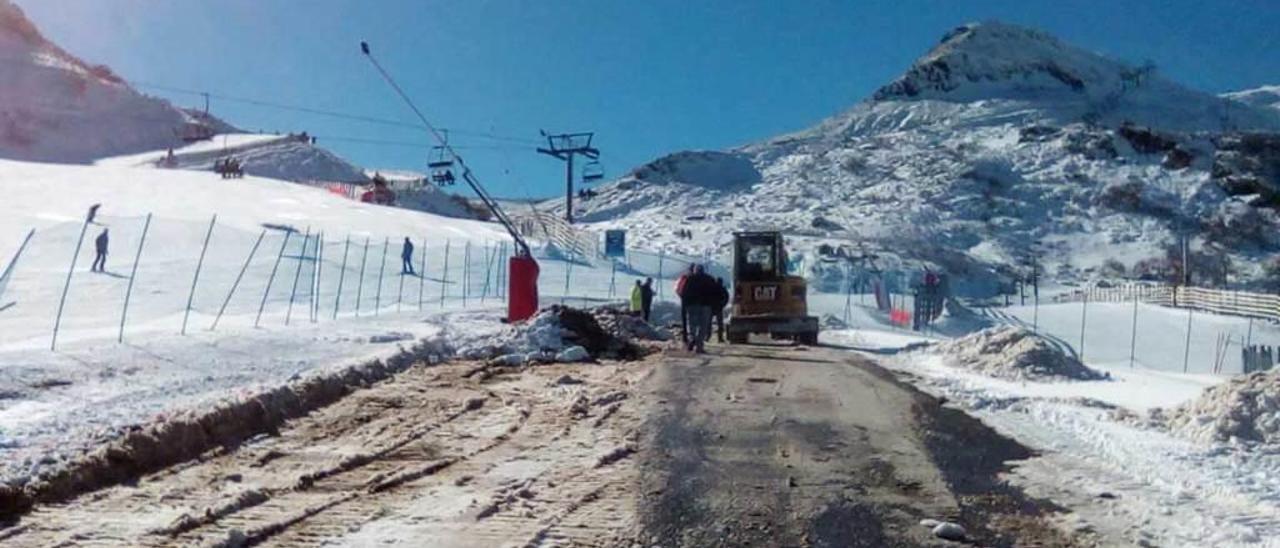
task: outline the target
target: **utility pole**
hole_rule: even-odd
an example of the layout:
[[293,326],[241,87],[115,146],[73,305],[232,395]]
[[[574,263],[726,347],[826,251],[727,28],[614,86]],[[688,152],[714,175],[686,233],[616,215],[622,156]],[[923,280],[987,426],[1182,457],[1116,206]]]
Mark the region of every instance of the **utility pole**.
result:
[[599,159],[599,150],[590,145],[595,133],[589,132],[549,135],[542,131],[549,144],[546,148],[539,147],[536,152],[551,156],[566,162],[566,221],[572,224],[573,220],[573,209],[574,155],[581,155],[592,160]]

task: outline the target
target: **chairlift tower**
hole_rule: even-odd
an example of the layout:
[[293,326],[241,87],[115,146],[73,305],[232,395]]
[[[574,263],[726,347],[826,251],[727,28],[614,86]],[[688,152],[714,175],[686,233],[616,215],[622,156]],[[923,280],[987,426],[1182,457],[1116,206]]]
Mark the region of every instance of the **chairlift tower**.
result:
[[536,149],[538,153],[549,155],[566,162],[566,209],[565,218],[568,223],[573,223],[573,209],[574,155],[580,155],[594,161],[599,159],[599,151],[591,146],[594,133],[590,132],[549,135],[545,131],[541,134],[547,139],[548,146],[544,148],[540,147]]

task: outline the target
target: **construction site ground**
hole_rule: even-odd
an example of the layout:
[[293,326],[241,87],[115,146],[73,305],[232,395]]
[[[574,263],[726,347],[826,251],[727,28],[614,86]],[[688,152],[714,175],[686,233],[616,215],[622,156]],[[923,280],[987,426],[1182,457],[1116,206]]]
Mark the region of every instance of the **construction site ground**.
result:
[[236,446],[223,447],[129,483],[94,491],[61,503],[39,505],[0,532],[3,546],[888,546],[945,546],[920,520],[953,521],[967,529],[967,542],[986,546],[1086,544],[1051,527],[1052,505],[1029,499],[998,480],[1006,461],[1030,456],[1026,449],[896,379],[866,358],[837,349],[761,344],[749,346],[713,345],[705,356],[669,349],[635,362],[504,367],[468,362],[416,366]]

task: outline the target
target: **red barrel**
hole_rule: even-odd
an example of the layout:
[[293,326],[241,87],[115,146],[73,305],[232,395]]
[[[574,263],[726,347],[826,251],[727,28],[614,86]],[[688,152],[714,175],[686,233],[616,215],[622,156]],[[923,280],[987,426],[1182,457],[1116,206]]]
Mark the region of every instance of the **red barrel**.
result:
[[516,322],[524,320],[532,316],[537,312],[539,299],[537,284],[540,270],[536,260],[529,256],[512,256],[509,261],[508,322]]

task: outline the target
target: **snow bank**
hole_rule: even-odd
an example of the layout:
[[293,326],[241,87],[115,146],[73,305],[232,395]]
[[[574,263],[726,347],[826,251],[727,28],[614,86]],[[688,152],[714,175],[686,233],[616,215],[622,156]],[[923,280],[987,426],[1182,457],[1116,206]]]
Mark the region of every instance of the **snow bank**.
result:
[[949,365],[973,370],[992,377],[1020,380],[1035,380],[1039,381],[1056,379],[1079,380],[1101,380],[1109,377],[1089,368],[1029,331],[1021,328],[1004,326],[986,329],[965,337],[939,344],[936,350]]
[[1152,409],[1151,418],[1165,424],[1174,432],[1187,438],[1204,443],[1231,441],[1253,442],[1271,445],[1280,445],[1280,369],[1238,377],[1219,385],[1206,389],[1200,397],[1170,410]]
[[575,348],[583,349],[591,359],[609,359],[630,360],[645,356],[650,350],[636,341],[660,341],[668,339],[667,335],[645,322],[617,308],[605,306],[585,310],[557,305],[542,310],[529,321],[516,325],[506,326],[498,333],[473,334],[465,337],[458,345],[457,355],[466,359],[493,360],[510,365],[518,365],[526,363],[569,362],[583,361],[582,353]]

